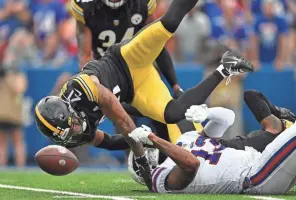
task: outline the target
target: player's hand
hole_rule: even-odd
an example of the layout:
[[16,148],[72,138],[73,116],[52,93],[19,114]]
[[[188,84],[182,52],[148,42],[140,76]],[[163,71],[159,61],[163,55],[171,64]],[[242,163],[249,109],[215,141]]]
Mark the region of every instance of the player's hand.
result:
[[185,114],[186,120],[197,123],[201,123],[207,119],[208,115],[208,108],[206,104],[201,104],[203,105],[194,105],[192,106],[188,109],[187,110]]
[[148,139],[148,137],[151,133],[152,135],[152,131],[148,126],[142,125],[142,126],[137,128],[130,133],[129,136],[129,137],[133,138],[136,142],[142,142],[143,144],[152,145],[154,144]]

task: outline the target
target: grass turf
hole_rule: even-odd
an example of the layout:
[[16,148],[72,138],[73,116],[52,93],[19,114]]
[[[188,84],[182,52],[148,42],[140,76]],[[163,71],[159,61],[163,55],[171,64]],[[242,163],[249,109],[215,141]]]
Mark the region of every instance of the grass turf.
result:
[[[163,200],[167,199],[178,200],[196,199],[201,200],[238,200],[250,200],[251,198],[246,195],[208,195],[198,194],[194,195],[176,194],[156,194],[148,192],[144,186],[139,185],[132,180],[127,172],[102,171],[94,172],[76,172],[67,176],[59,177],[51,176],[39,171],[8,171],[0,171],[0,184],[26,187],[43,189],[64,191],[97,195],[124,197],[132,199],[146,200],[147,199]],[[2,188],[0,187],[0,200],[12,200],[16,199],[25,200],[32,200],[39,199],[37,200],[54,199],[80,199],[81,197],[60,194],[41,192],[19,190]],[[296,199],[296,194],[295,190],[293,190],[284,196],[273,196],[274,198],[287,199]],[[89,199],[103,199],[101,198],[86,198]]]

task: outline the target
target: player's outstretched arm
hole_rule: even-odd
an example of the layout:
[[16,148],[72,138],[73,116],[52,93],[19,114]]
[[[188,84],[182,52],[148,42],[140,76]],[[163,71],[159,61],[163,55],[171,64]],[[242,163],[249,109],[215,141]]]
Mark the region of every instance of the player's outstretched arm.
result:
[[102,85],[100,84],[98,78],[92,75],[91,77],[97,87],[99,92],[98,103],[102,112],[106,115],[106,117],[113,121],[116,125],[118,127],[121,129],[121,132],[125,139],[129,144],[131,148],[135,154],[135,156],[140,157],[144,155],[144,150],[142,144],[133,140],[132,138],[128,137],[128,134],[132,132],[136,127],[133,121],[130,117],[125,111],[121,105],[119,101],[114,94]]
[[198,159],[192,154],[188,151],[178,146],[168,142],[160,138],[153,134],[149,134],[148,138],[152,142],[154,146],[167,155],[177,164],[172,170],[168,176],[167,179],[166,188],[170,190],[181,190],[188,186],[193,180],[194,179],[200,164]]
[[143,125],[139,127],[129,134],[129,138],[130,137],[137,141],[141,141],[144,144],[153,145],[157,148],[163,153],[170,157],[177,165],[173,168],[167,178],[167,182],[165,183],[166,188],[170,190],[181,190],[188,186],[194,179],[200,164],[199,160],[192,154],[188,151],[178,146],[164,140],[158,137],[152,133],[150,128]]
[[129,149],[130,147],[128,143],[127,143],[122,135],[110,135],[100,130],[96,130],[95,137],[92,141],[91,144],[93,146],[99,148],[110,150],[122,150]]
[[78,45],[78,49],[79,65],[80,70],[82,69],[84,65],[88,63],[91,59],[91,43],[92,38],[90,29],[84,24],[81,22],[76,20],[76,36]]

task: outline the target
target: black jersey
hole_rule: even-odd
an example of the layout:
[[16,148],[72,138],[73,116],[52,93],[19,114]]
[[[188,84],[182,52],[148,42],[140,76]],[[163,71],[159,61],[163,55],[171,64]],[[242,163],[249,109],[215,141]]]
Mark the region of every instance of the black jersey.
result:
[[134,34],[138,32],[145,24],[145,22],[150,13],[154,12],[156,5],[156,0],[130,0],[126,2],[126,4],[117,9],[112,9],[104,4],[99,0],[72,0],[71,5],[72,13],[77,20],[83,23],[90,28],[92,35],[92,49],[95,60],[102,57],[107,49],[107,48],[116,43],[119,43],[127,39],[132,38]]
[[97,126],[104,121],[105,117],[103,113],[100,110],[98,103],[98,94],[100,92],[90,77],[90,75],[95,75],[99,80],[101,85],[102,85],[108,89],[122,102],[130,103],[133,98],[133,83],[128,68],[120,54],[120,44],[116,44],[109,48],[104,56],[99,60],[94,60],[87,63],[81,72],[70,79],[63,87],[60,94],[61,98],[70,102],[75,111],[84,115],[88,122],[88,126],[83,136],[75,136],[68,142],[67,147],[75,147],[93,140]]

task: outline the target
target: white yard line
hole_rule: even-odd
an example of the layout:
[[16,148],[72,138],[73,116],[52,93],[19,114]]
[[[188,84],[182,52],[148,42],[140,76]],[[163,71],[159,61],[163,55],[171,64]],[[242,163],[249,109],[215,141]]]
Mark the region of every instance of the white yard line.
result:
[[260,200],[284,200],[286,199],[280,198],[271,197],[261,196],[246,196],[246,197],[255,199]]
[[[92,198],[94,197],[79,196],[62,196],[56,195],[58,196],[53,196],[53,198],[60,199],[67,199],[72,198],[83,199]],[[148,199],[153,199],[157,197],[155,196],[124,196],[121,198],[133,198]]]
[[116,200],[132,200],[134,199],[123,197],[117,196],[113,196],[97,195],[81,193],[71,192],[66,191],[52,190],[36,188],[25,187],[10,185],[0,184],[0,188],[10,189],[17,190],[31,191],[35,192],[48,193],[57,194],[74,196],[75,197],[94,198],[98,198]]

